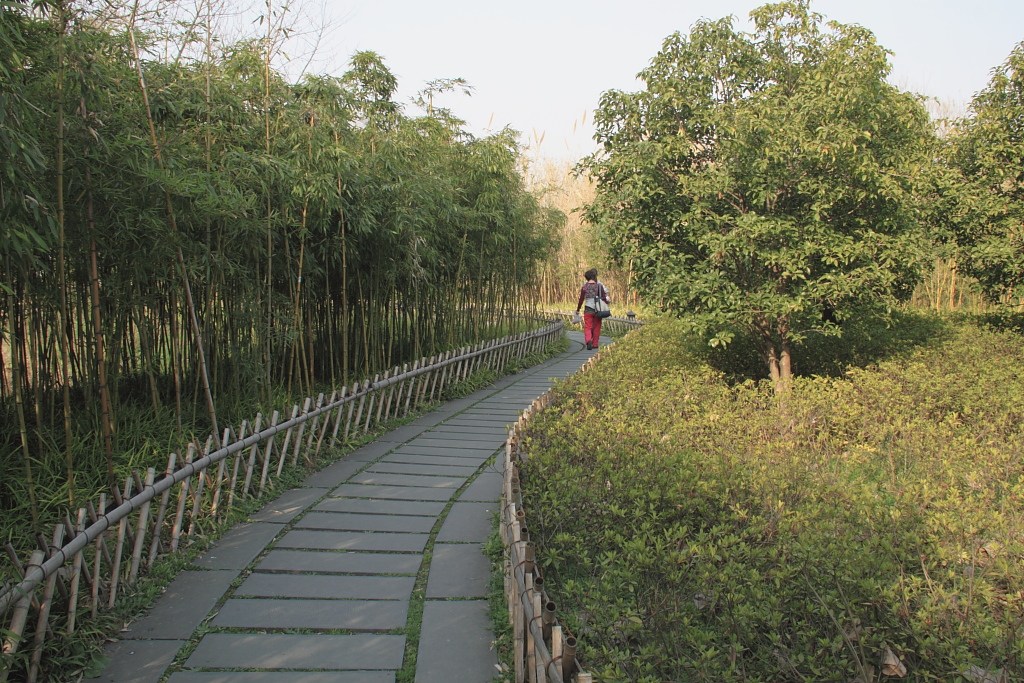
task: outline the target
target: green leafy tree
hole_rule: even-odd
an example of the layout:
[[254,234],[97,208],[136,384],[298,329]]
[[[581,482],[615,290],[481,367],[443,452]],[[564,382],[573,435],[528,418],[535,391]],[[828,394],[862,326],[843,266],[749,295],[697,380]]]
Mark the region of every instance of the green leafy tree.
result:
[[596,137],[604,149],[584,162],[597,181],[597,195],[587,217],[604,231],[616,258],[633,263],[637,290],[669,311],[684,313],[715,347],[742,333],[754,337],[772,378],[782,391],[792,375],[794,345],[811,333],[840,335],[842,322],[854,315],[883,314],[909,295],[928,253],[912,197],[932,132],[920,100],[887,84],[888,54],[865,28],[829,22],[809,10],[809,1],[799,0],[763,6],[752,12],[753,33],[736,32],[730,18],[698,23],[687,37],[675,32],[640,76],[646,87],[638,93],[605,92],[596,115]]
[[950,183],[947,194],[952,193],[957,206],[951,212],[954,234],[963,268],[979,281],[987,298],[994,302],[1019,301],[1024,295],[1024,41],[1016,46],[1005,63],[994,70],[988,87],[976,95],[971,105],[972,116],[960,122],[949,139],[948,151],[952,167],[961,173],[963,182]]

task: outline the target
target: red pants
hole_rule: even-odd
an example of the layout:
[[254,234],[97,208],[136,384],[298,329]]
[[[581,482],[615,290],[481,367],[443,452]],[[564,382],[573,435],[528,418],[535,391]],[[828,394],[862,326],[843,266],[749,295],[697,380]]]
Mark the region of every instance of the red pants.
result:
[[602,319],[591,313],[584,313],[583,320],[584,344],[588,344],[596,348],[599,343]]

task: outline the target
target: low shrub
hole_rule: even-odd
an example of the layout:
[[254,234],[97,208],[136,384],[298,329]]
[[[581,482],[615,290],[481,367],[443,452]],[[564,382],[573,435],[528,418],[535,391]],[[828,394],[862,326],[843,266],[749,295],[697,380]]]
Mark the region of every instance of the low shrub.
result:
[[581,658],[601,681],[874,681],[906,670],[905,681],[1017,680],[1024,672],[1024,353],[1018,336],[964,322],[919,324],[943,332],[924,345],[913,334],[896,355],[836,377],[799,377],[783,404],[767,382],[734,382],[708,364],[705,350],[684,336],[681,324],[662,320],[620,341],[592,370],[561,384],[551,407],[533,420],[525,444],[529,459],[523,470],[528,525],[561,616],[582,642]]

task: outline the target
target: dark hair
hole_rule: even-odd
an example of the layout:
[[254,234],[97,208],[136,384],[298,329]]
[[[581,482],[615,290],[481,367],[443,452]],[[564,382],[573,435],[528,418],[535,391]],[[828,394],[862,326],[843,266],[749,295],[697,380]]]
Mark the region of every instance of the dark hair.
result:
[[598,272],[596,268],[591,268],[584,273],[585,280],[597,280]]

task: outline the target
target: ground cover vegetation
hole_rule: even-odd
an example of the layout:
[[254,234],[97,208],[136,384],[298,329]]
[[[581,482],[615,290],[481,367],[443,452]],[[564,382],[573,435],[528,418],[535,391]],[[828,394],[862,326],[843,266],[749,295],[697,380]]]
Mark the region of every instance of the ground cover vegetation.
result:
[[29,538],[65,506],[75,507],[134,468],[152,465],[189,440],[293,398],[314,394],[314,387],[340,386],[406,361],[512,331],[520,293],[551,246],[559,212],[540,206],[519,175],[517,135],[508,130],[483,138],[472,137],[452,112],[432,105],[436,93],[465,86],[457,79],[429,82],[415,106],[395,101],[396,81],[379,55],[361,51],[342,76],[308,75],[293,83],[277,68],[287,27],[287,12],[268,2],[253,35],[228,41],[220,30],[224,4],[213,0],[174,4],[4,0],[0,4],[0,472],[1,537]]
[[[827,21],[800,0],[763,6],[752,13],[753,31],[737,32],[731,19],[698,22],[687,35],[672,34],[642,74],[640,92],[607,91],[595,115],[600,151],[582,162],[597,184],[585,217],[646,302],[672,315],[620,341],[593,370],[561,386],[552,407],[530,427],[523,478],[531,533],[546,571],[545,584],[586,648],[581,657],[600,680],[829,681],[925,680],[1008,681],[1024,676],[1024,530],[1021,413],[1021,288],[1024,109],[1023,44],[1014,50],[961,120],[930,122],[921,98],[887,84],[888,54],[867,29]],[[939,311],[968,305],[1000,312],[987,318],[925,316],[908,302]]]
[[[1024,416],[1024,354],[1019,333],[995,330],[968,319],[951,320],[906,313],[896,327],[879,329],[864,348],[844,338],[848,358],[875,355],[876,361],[841,373],[795,377],[781,420],[779,400],[769,382],[729,381],[747,372],[746,352],[712,351],[679,320],[652,323],[621,341],[589,372],[570,379],[556,390],[554,404],[531,423],[525,449],[530,456],[523,473],[529,527],[559,612],[586,649],[579,655],[601,681],[864,681],[889,680],[979,681],[1016,680],[1024,671]],[[805,358],[826,357],[836,343],[819,336],[798,346]],[[878,357],[872,343],[891,351]],[[949,371],[968,364],[970,373]]]

